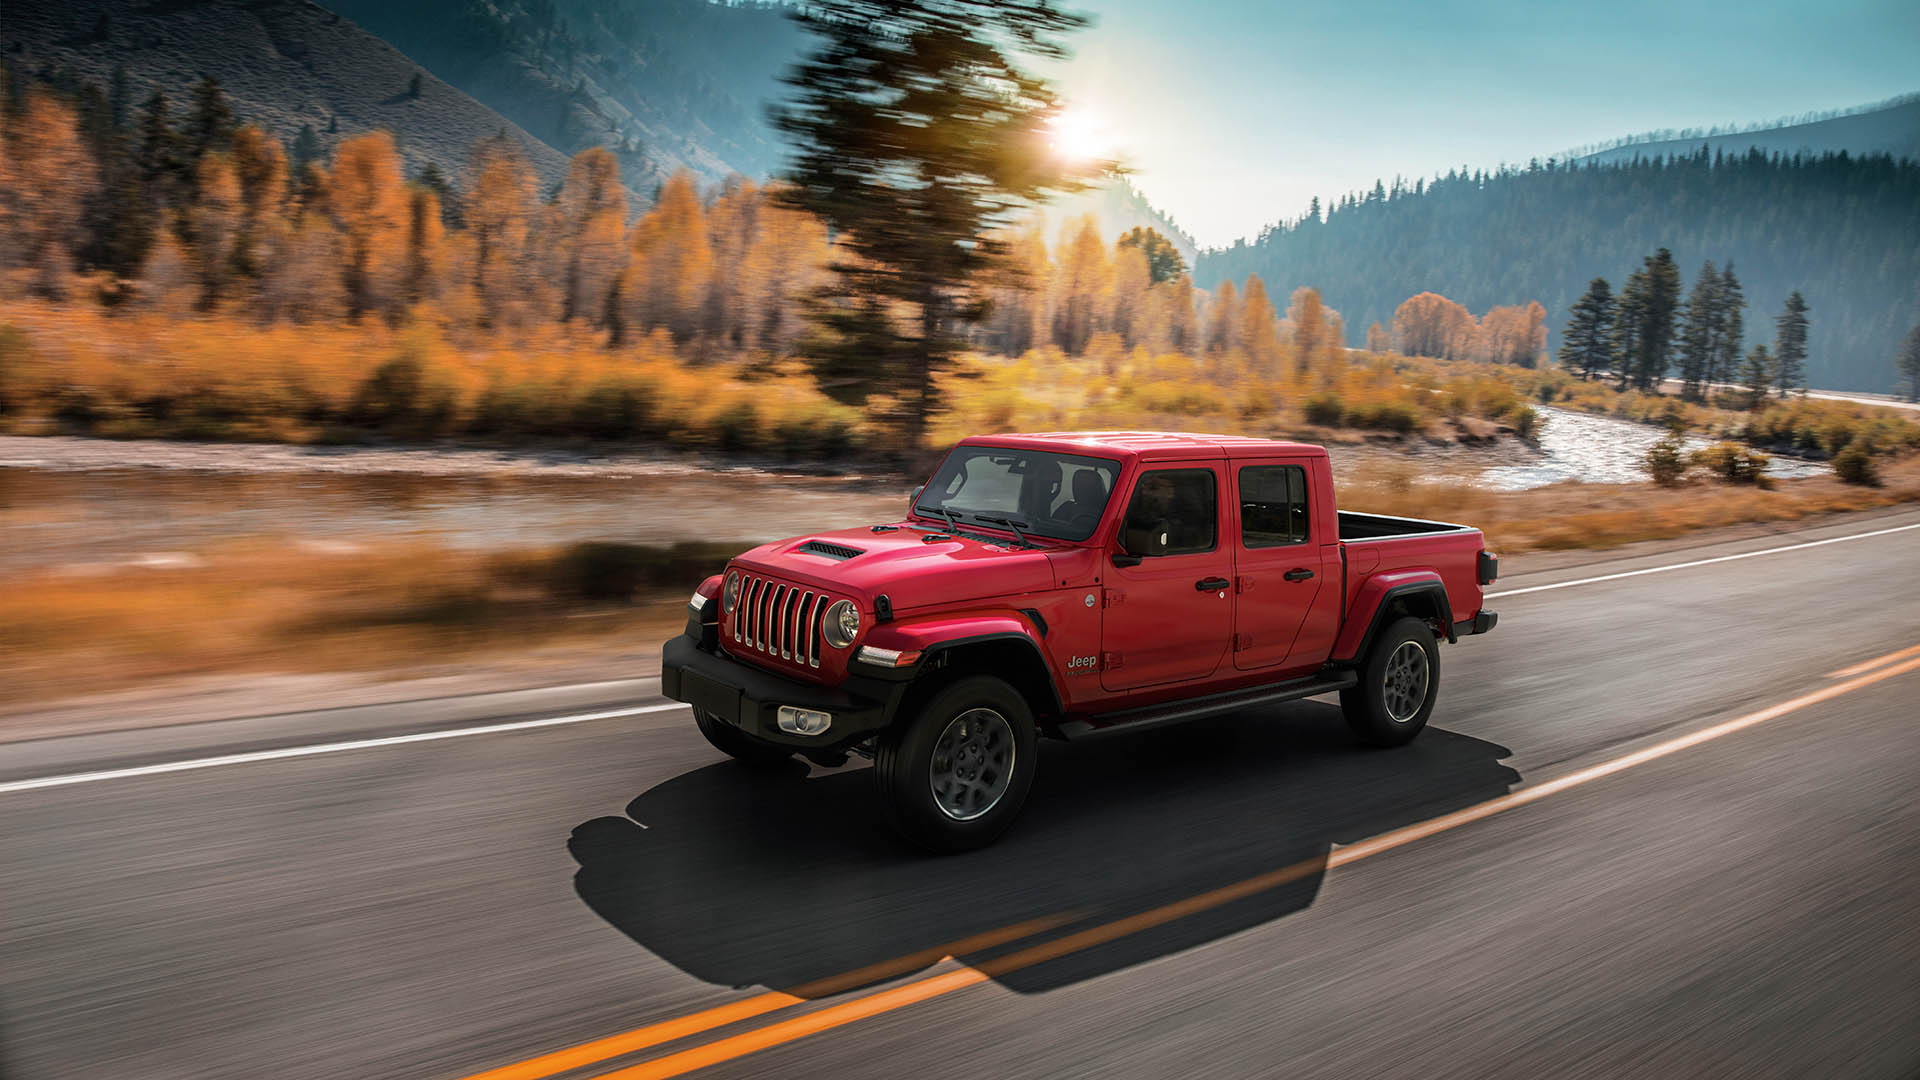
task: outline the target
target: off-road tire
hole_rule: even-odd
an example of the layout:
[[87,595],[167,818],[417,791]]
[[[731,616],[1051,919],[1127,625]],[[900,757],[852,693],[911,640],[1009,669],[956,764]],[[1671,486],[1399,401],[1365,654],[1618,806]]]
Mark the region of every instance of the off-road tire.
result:
[[1439,654],[1435,632],[1427,622],[1413,617],[1400,617],[1384,628],[1358,671],[1359,683],[1341,693],[1341,705],[1348,724],[1360,741],[1374,747],[1395,747],[1411,741],[1425,726],[1436,702],[1440,677]]
[[736,727],[703,710],[695,709],[694,714],[696,725],[707,741],[717,749],[748,765],[763,767],[774,765],[787,761],[792,753],[789,749],[757,739]]
[[[1011,825],[1029,795],[1037,764],[1037,736],[1032,710],[1021,693],[1005,681],[990,675],[964,676],[915,694],[899,719],[877,741],[873,772],[884,817],[905,839],[937,854],[977,849],[994,841]],[[940,754],[941,768],[936,775],[936,754]]]

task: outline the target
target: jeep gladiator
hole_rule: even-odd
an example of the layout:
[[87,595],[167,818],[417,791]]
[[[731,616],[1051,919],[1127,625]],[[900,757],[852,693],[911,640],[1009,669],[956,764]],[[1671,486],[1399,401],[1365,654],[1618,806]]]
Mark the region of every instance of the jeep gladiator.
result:
[[941,852],[989,844],[1013,822],[1034,781],[1039,736],[1078,740],[1335,692],[1359,741],[1376,747],[1406,744],[1425,726],[1439,691],[1438,643],[1492,630],[1497,617],[1481,605],[1498,569],[1477,528],[1337,510],[1328,453],[1320,446],[1252,438],[1162,433],[1108,432],[971,437],[955,445],[899,521],[775,541],[742,553],[692,595],[685,632],[663,647],[662,693],[692,706],[697,727],[717,749],[750,763],[783,761],[797,753],[825,765],[871,756],[882,813],[909,840]]

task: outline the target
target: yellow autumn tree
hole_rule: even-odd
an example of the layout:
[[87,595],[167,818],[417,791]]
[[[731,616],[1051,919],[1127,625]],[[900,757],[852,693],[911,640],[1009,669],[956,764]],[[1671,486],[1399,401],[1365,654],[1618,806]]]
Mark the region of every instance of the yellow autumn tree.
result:
[[1275,312],[1263,281],[1258,275],[1248,275],[1242,304],[1243,312],[1241,319],[1244,348],[1253,373],[1262,378],[1271,378],[1279,374],[1281,348]]
[[516,322],[525,310],[527,291],[522,289],[527,245],[534,214],[536,178],[519,147],[506,138],[489,138],[475,145],[469,160],[470,181],[464,201],[464,215],[472,246],[470,264],[473,299],[478,320],[485,326],[501,321]]
[[7,241],[0,241],[0,256],[8,260],[0,269],[19,272],[28,288],[50,298],[63,298],[70,292],[74,269],[74,253],[81,239],[85,203],[98,186],[97,166],[79,134],[76,116],[70,108],[47,95],[35,93],[28,98],[23,115],[10,125],[9,169],[16,181],[9,185]]
[[663,185],[658,202],[632,228],[627,299],[632,324],[643,333],[659,327],[666,328],[678,342],[690,341],[701,327],[713,261],[705,214],[691,175],[681,169]]
[[1086,215],[1072,225],[1062,246],[1055,275],[1053,342],[1072,356],[1084,352],[1093,334],[1106,329],[1111,309],[1111,271],[1106,247],[1094,216]]
[[214,152],[202,157],[196,169],[193,202],[187,216],[190,222],[196,275],[200,286],[199,306],[204,310],[212,310],[219,304],[235,274],[235,257],[244,217],[244,205],[240,183],[229,159],[225,154]]
[[560,275],[561,308],[559,316],[562,321],[581,320],[595,327],[604,327],[615,313],[618,300],[616,288],[626,264],[626,193],[621,184],[618,160],[604,147],[592,147],[574,156],[558,196]]
[[342,239],[343,277],[350,319],[356,320],[367,312],[397,313],[405,265],[408,201],[400,160],[391,136],[382,130],[345,141],[338,149],[330,175],[329,205]]
[[1395,349],[1406,355],[1451,359],[1464,356],[1476,332],[1475,321],[1466,308],[1436,293],[1423,292],[1401,303],[1394,313],[1392,332]]

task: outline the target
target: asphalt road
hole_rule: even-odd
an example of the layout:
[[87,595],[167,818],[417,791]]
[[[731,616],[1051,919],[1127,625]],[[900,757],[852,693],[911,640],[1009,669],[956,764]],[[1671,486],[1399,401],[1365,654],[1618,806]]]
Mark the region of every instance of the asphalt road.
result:
[[463,700],[421,702],[0,745],[0,1077],[304,1077],[635,1076],[1037,1077],[1885,1076],[1920,1074],[1920,651],[1837,678],[1835,671],[1920,645],[1920,528],[1608,580],[1590,578],[1920,524],[1909,511],[1710,547],[1533,571],[1501,582],[1497,633],[1442,649],[1444,687],[1430,730],[1408,749],[1366,753],[1349,743],[1334,707],[1320,700],[1085,745],[1047,745],[1033,799],[1016,829],[994,849],[944,860],[905,852],[873,818],[863,766],[759,775],[720,758],[646,679]]

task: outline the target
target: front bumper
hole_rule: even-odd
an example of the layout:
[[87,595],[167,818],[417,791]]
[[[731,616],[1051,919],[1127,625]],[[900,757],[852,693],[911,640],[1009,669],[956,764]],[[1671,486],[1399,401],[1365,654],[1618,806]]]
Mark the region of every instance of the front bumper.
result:
[[[732,659],[704,647],[700,640],[683,634],[664,643],[661,682],[663,695],[702,710],[764,742],[799,748],[831,749],[862,740],[890,723],[906,687],[906,682],[852,676],[839,688],[806,684]],[[777,711],[782,705],[826,712],[833,716],[829,729],[817,736],[805,736],[782,731],[777,724]]]

